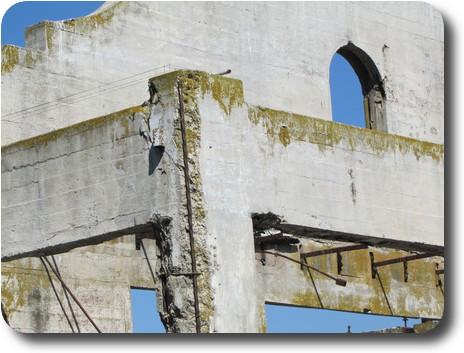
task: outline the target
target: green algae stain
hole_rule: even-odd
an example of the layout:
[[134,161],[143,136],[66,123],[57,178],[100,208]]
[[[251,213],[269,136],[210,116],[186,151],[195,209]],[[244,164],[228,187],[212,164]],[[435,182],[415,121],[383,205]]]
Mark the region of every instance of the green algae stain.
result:
[[[9,317],[17,311],[30,304],[27,299],[36,289],[47,290],[50,286],[50,282],[45,272],[41,270],[39,271],[32,269],[23,269],[18,273],[16,268],[7,268],[2,266],[2,305],[7,317]],[[23,260],[17,260],[13,262],[17,263]]]
[[443,160],[444,152],[444,146],[439,144],[417,140],[387,133],[355,127],[321,119],[259,107],[248,106],[248,119],[253,125],[262,127],[270,140],[274,143],[279,143],[286,148],[292,141],[308,142],[317,145],[321,152],[332,150],[336,147],[356,151],[369,151],[379,156],[387,152],[412,153],[418,160],[423,157],[428,157],[439,163]]
[[7,73],[13,71],[15,67],[19,64],[20,60],[19,52],[20,48],[19,47],[7,44],[2,46],[2,51],[1,72],[3,73]]
[[266,314],[265,305],[264,303],[258,306],[258,313],[259,325],[258,332],[261,333],[267,333],[267,329]]
[[145,107],[137,106],[107,115],[99,117],[79,123],[41,135],[36,136],[28,139],[18,141],[8,145],[2,146],[1,153],[6,153],[12,150],[16,150],[32,148],[36,147],[40,145],[47,146],[48,143],[56,141],[64,137],[70,136],[110,124],[119,124],[124,129],[124,133],[127,137],[130,133],[129,120],[136,113],[148,114],[148,111]]
[[45,32],[47,48],[49,51],[53,48],[54,42],[54,38],[55,30],[53,22],[47,21],[44,22],[45,28]]
[[[187,150],[192,204],[192,216],[195,239],[196,267],[201,274],[198,279],[201,332],[209,332],[209,323],[214,314],[214,293],[212,287],[212,274],[213,268],[210,249],[206,244],[206,210],[204,206],[204,200],[201,176],[199,168],[200,162],[199,157],[201,145],[201,117],[198,105],[198,100],[202,93],[202,83],[207,75],[198,71],[182,70],[157,77],[151,80],[160,91],[172,90],[177,99],[179,84],[180,84],[181,97],[180,98],[183,105],[184,114],[186,149]],[[180,107],[176,106],[176,119],[174,125],[173,140],[178,149],[180,161],[183,157],[183,140],[180,127]]]
[[127,6],[122,2],[116,2],[113,6],[109,7],[102,11],[93,15],[68,20],[64,21],[64,24],[68,30],[75,31],[83,33],[90,34],[95,30],[101,27],[106,27],[110,24],[114,17],[117,9],[122,6]]
[[233,108],[242,106],[244,102],[243,89],[242,81],[218,75],[208,75],[204,73],[200,73],[201,86],[203,97],[206,93],[210,93],[214,99],[228,117],[231,113]]
[[278,136],[279,136],[279,139],[283,146],[288,146],[286,145],[290,144],[291,140],[290,133],[289,135],[288,129],[286,126],[282,126],[280,129]]
[[32,49],[26,48],[25,51],[24,62],[24,66],[28,67],[29,68],[33,68],[35,67],[38,60],[42,58],[42,53],[39,51],[35,51]]

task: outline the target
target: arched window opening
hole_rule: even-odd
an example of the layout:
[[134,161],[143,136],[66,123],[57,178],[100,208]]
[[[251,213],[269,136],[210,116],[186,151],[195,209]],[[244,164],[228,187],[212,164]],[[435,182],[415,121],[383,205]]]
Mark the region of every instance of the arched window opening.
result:
[[330,66],[330,86],[332,106],[332,117],[334,121],[344,124],[361,127],[366,127],[364,112],[363,96],[361,86],[358,77],[349,63],[339,54],[335,54],[332,59]]
[[[371,58],[362,50],[351,43],[338,49],[332,60],[330,72],[330,81],[332,101],[333,119],[339,122],[352,125],[365,127],[369,129],[387,132],[387,127],[385,113],[385,94],[379,72]],[[364,123],[362,123],[360,116],[364,116]],[[354,78],[353,73],[357,76],[357,80]],[[359,98],[359,90],[362,96]],[[351,66],[351,71],[347,65]]]

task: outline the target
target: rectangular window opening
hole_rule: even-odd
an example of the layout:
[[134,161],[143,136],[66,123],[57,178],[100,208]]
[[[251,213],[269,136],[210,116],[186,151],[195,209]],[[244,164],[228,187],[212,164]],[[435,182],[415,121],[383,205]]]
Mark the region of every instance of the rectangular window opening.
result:
[[[405,323],[402,317],[397,317],[347,312],[291,306],[275,305],[266,303],[266,311],[267,333],[360,333],[374,331],[396,327],[405,327]],[[408,328],[412,328],[414,324],[421,323],[421,319],[407,318],[406,324]]]
[[133,333],[166,333],[166,330],[162,322],[158,310],[157,312],[156,297],[156,291],[152,289],[131,288],[130,292],[132,311],[132,315]]

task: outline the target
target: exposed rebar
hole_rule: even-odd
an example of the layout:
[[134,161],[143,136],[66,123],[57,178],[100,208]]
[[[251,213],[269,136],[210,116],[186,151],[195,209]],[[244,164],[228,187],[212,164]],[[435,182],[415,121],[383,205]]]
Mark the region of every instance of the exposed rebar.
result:
[[281,257],[291,261],[299,264],[317,272],[335,281],[336,284],[342,286],[346,286],[346,281],[342,279],[334,277],[311,266],[303,262],[299,261],[296,260],[287,256],[283,255],[279,253],[271,252],[269,251],[255,250],[255,252],[260,253],[264,253],[272,255]]
[[[183,159],[184,165],[184,174],[186,193],[188,220],[188,228],[190,244],[191,260],[191,273],[197,273],[196,266],[196,262],[194,238],[193,228],[192,209],[190,186],[190,180],[188,164],[187,146],[184,111],[183,96],[182,85],[180,81],[178,81],[177,90],[178,88],[179,106],[179,111],[182,140]],[[201,327],[199,305],[197,275],[193,275],[193,285],[194,303],[196,327],[196,332],[201,334]]]
[[144,253],[149,269],[153,280],[155,285],[156,285],[156,278],[155,276],[150,262],[144,245],[143,243],[143,239],[140,239],[140,244]]

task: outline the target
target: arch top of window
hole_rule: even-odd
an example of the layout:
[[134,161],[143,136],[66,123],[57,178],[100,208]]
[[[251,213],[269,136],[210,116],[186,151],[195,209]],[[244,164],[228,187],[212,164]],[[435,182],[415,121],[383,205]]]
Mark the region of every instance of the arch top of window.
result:
[[380,74],[375,64],[369,55],[350,41],[348,44],[338,49],[336,53],[342,56],[351,66],[358,77],[362,90],[366,128],[380,131],[387,132],[387,126],[385,112],[385,105],[386,97],[385,92]]
[[366,96],[373,88],[377,89],[381,93],[383,98],[385,98],[385,92],[383,88],[382,80],[379,72],[373,60],[361,49],[356,46],[350,41],[348,44],[338,49],[336,53],[338,53],[348,61],[357,75],[360,81],[363,95]]

